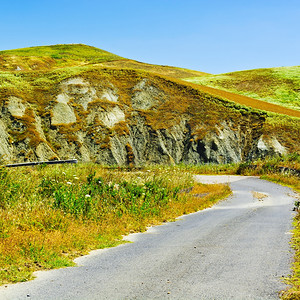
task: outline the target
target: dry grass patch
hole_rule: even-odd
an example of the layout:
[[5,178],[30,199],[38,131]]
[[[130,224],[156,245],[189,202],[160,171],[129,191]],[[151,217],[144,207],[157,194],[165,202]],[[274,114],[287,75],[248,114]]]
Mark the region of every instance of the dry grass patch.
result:
[[252,193],[253,197],[254,198],[260,201],[262,201],[269,196],[265,194],[260,192],[254,191],[250,192]]
[[[71,261],[76,257],[88,253],[90,250],[114,246],[124,242],[122,236],[132,232],[143,231],[149,226],[172,220],[181,215],[193,212],[210,206],[230,193],[229,186],[208,186],[194,183],[190,174],[174,169],[160,167],[150,168],[143,170],[133,170],[117,168],[106,168],[91,164],[72,166],[43,166],[13,169],[0,169],[0,187],[3,192],[0,203],[0,284],[30,280],[34,271],[75,265]],[[189,189],[188,193],[182,191]]]

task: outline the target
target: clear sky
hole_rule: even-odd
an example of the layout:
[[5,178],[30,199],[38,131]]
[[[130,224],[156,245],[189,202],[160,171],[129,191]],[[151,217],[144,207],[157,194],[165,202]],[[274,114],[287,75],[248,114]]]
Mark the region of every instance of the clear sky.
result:
[[0,0],[0,49],[5,50],[32,46],[71,43],[81,43],[97,47],[125,57],[148,63],[177,66],[216,74],[221,73],[255,68],[300,65],[300,0],[139,0],[108,0],[104,1],[88,0]]

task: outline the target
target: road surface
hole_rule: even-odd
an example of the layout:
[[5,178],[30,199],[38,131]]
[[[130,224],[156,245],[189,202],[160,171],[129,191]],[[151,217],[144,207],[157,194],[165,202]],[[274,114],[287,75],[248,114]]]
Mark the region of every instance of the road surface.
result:
[[281,277],[289,275],[293,254],[289,246],[291,225],[293,215],[292,208],[295,200],[290,189],[253,177],[231,176],[211,177],[198,175],[197,179],[203,182],[221,181],[230,183],[233,193],[228,199],[209,209],[179,218],[176,222],[169,223],[151,228],[145,233],[131,235],[126,238],[134,242],[114,248],[94,251],[89,255],[76,260],[78,267],[39,272],[36,280],[30,282],[0,287],[0,299],[56,299],[215,299],[278,299],[278,291],[286,288]]

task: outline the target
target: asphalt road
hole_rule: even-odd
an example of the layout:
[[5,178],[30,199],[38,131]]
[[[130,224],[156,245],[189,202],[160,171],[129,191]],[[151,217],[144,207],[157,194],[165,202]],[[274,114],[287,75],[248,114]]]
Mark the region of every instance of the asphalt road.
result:
[[209,209],[180,218],[178,221],[151,228],[145,233],[131,235],[126,238],[134,242],[109,249],[93,251],[90,255],[77,259],[78,267],[41,272],[34,281],[12,285],[0,288],[0,299],[117,299],[274,299],[278,299],[278,291],[286,288],[281,277],[289,274],[293,254],[289,246],[293,204],[295,200],[290,189],[252,177],[227,176],[215,177],[199,176],[198,180],[211,182],[216,180],[230,182],[233,193],[228,199]]

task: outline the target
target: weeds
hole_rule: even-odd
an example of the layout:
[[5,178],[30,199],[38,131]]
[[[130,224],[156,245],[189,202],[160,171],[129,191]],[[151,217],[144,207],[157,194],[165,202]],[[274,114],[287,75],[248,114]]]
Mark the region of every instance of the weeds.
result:
[[[125,170],[118,168],[105,168],[92,165],[32,167],[24,167],[16,169],[0,169],[1,200],[0,215],[0,283],[24,281],[31,279],[33,271],[74,265],[72,261],[75,257],[88,253],[92,249],[111,247],[123,243],[122,236],[134,231],[144,231],[147,226],[158,224],[163,221],[171,220],[185,213],[190,213],[209,206],[230,193],[228,186],[207,186],[194,183],[191,175],[182,170],[162,167],[154,167],[141,170]],[[181,193],[182,189],[188,189],[191,193]]]

